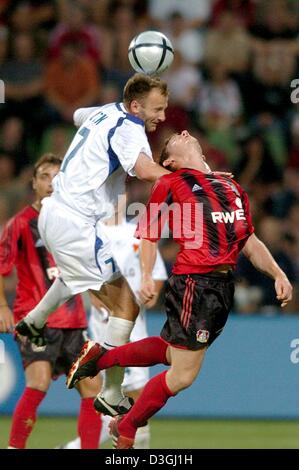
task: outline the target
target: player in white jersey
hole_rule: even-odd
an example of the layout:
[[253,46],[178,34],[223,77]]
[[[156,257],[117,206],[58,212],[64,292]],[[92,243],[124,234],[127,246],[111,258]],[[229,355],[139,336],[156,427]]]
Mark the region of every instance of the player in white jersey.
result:
[[[43,205],[39,219],[39,231],[46,246],[52,254],[61,271],[61,276],[53,284],[39,304],[16,326],[16,333],[27,337],[38,346],[44,345],[43,328],[50,313],[74,294],[90,290],[107,306],[111,315],[109,319],[104,347],[109,349],[127,342],[139,311],[139,307],[127,282],[121,274],[112,254],[109,239],[103,229],[102,219],[108,216],[114,205],[118,195],[123,194],[126,175],[136,176],[140,179],[155,182],[160,176],[169,172],[153,162],[150,148],[145,131],[154,132],[158,123],[165,120],[165,112],[168,102],[168,92],[166,83],[159,79],[136,73],[127,83],[124,89],[123,103],[115,103],[100,107],[76,111],[74,116],[75,122],[80,127],[65,156],[59,173],[53,183],[54,190],[52,196],[43,200]],[[117,367],[107,372],[105,386],[98,400],[102,403],[102,412],[114,415],[127,412],[131,404],[123,396],[120,389],[122,378]],[[67,384],[70,389],[74,386],[72,379],[73,370],[70,374]]]
[[[106,229],[111,245],[113,256],[119,267],[121,272],[127,280],[132,290],[137,298],[141,283],[141,271],[139,255],[139,248],[140,240],[134,237],[136,225],[124,220],[116,225],[113,223],[109,222]],[[108,311],[103,305],[99,304],[99,300],[92,295],[91,297],[92,303],[89,319],[89,329],[91,339],[99,343],[103,343],[109,315]],[[136,401],[141,393],[143,388],[149,379],[149,372],[148,367],[130,367],[125,369],[125,374],[122,386],[124,393],[132,398]],[[150,309],[156,302],[157,298],[165,280],[167,279],[167,274],[164,263],[158,250],[156,260],[153,271],[153,278],[155,282],[156,289],[155,298],[153,298],[148,306]],[[146,324],[146,315],[145,308],[141,307],[140,311],[130,337],[130,341],[137,341],[148,336]],[[149,424],[139,428],[135,438],[134,449],[143,448],[148,449],[150,446]],[[109,438],[108,431],[108,425],[110,421],[105,416],[103,423],[101,434],[101,443]],[[80,438],[77,438],[63,447],[70,449],[81,449]]]

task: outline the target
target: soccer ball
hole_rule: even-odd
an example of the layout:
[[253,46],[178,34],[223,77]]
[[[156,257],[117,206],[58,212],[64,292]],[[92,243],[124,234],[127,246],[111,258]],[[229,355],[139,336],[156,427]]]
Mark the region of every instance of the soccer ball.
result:
[[170,41],[163,33],[156,31],[146,31],[137,35],[131,42],[129,46],[128,53],[129,60],[131,65],[135,71],[151,75],[159,75],[171,65],[174,55],[174,51]]

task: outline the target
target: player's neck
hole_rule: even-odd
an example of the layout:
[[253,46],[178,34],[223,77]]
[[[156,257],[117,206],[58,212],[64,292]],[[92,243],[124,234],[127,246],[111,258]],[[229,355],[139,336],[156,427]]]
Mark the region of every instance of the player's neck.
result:
[[210,168],[207,166],[208,167],[204,167],[200,164],[199,166],[197,163],[189,163],[185,164],[184,163],[184,168],[196,170],[204,174],[210,174],[211,172]]
[[36,200],[32,203],[32,207],[38,212],[40,212],[41,208],[41,200]]

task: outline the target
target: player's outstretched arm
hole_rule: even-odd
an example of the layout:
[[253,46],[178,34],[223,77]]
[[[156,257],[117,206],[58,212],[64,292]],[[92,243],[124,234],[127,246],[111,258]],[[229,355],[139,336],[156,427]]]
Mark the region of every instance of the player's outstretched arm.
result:
[[283,270],[277,264],[270,252],[261,240],[253,233],[248,239],[243,249],[244,254],[254,266],[257,269],[275,280],[275,288],[278,300],[281,301],[281,307],[286,306],[288,302],[292,300],[292,286]]
[[156,260],[157,252],[157,243],[144,239],[142,239],[140,246],[140,253],[141,279],[141,285],[139,293],[140,299],[143,304],[148,305],[146,304],[154,299],[157,295],[155,282],[152,276],[153,268]]
[[145,180],[150,182],[154,182],[162,176],[166,174],[171,173],[170,172],[150,159],[146,154],[140,153],[136,161],[134,168],[135,173],[138,179]]
[[13,330],[14,326],[13,316],[11,311],[7,303],[4,290],[4,282],[3,277],[4,276],[0,275],[0,332],[3,333],[9,332]]
[[73,117],[74,124],[76,127],[80,127],[83,123],[89,116],[90,115],[100,107],[98,106],[96,107],[79,108],[74,112]]

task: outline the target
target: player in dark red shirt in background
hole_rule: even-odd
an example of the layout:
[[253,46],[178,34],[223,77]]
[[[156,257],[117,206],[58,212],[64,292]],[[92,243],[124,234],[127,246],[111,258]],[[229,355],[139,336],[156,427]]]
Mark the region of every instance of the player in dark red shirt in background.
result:
[[216,339],[223,329],[233,304],[234,286],[232,271],[236,264],[238,254],[242,250],[256,268],[273,278],[278,299],[284,307],[292,299],[292,287],[285,274],[279,267],[266,247],[255,235],[249,211],[248,197],[238,183],[228,177],[213,174],[206,163],[199,142],[186,131],[173,135],[166,143],[161,156],[161,164],[174,172],[160,178],[154,187],[144,215],[141,219],[136,233],[141,239],[141,260],[143,279],[140,293],[141,299],[146,306],[155,293],[152,271],[156,258],[157,242],[160,238],[167,217],[174,238],[181,247],[165,292],[165,304],[167,319],[159,337],[148,338],[106,351],[99,345],[89,342],[85,344],[82,357],[75,362],[69,373],[68,382],[74,384],[86,376],[93,376],[101,370],[117,365],[122,367],[152,365],[160,363],[171,366],[167,371],[157,375],[148,382],[139,398],[128,413],[111,421],[110,427],[116,448],[132,448],[137,428],[146,424],[147,420],[163,407],[169,398],[191,385],[199,373],[207,347]]
[[[52,257],[47,251],[40,238],[37,226],[38,215],[41,207],[41,200],[52,193],[52,179],[59,171],[61,160],[51,154],[46,154],[37,161],[34,169],[33,186],[37,198],[31,206],[27,206],[13,217],[5,226],[0,242],[0,332],[7,332],[11,330],[16,322],[20,321],[42,298],[58,274],[58,270]],[[48,342],[46,347],[38,348],[27,340],[16,338],[22,358],[26,379],[26,387],[14,411],[9,442],[9,448],[24,448],[35,423],[37,409],[44,398],[51,382],[51,378],[63,373],[67,374],[70,366],[79,353],[82,346],[86,340],[85,331],[87,324],[86,316],[81,297],[76,295],[50,315],[47,322],[46,335]],[[99,382],[88,378],[82,382],[78,388],[81,398],[81,406],[78,421],[78,426],[82,448],[97,448],[99,440],[101,425],[101,420],[93,408],[93,400],[99,390]],[[12,314],[7,304],[4,289],[4,276],[9,274],[16,265],[18,280],[15,300]]]

